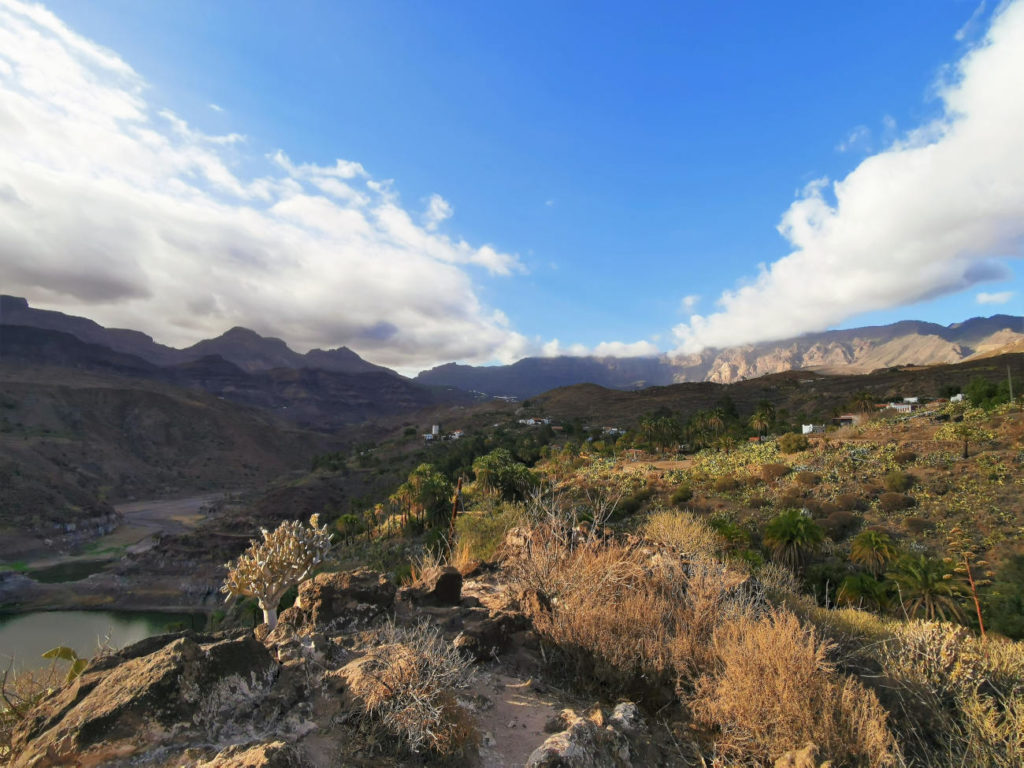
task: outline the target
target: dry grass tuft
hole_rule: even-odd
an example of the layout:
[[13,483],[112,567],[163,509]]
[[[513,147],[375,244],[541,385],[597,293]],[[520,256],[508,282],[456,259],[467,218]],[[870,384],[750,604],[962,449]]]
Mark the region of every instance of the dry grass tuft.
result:
[[718,554],[722,547],[722,541],[719,535],[702,519],[687,511],[658,511],[649,516],[642,527],[641,532],[645,539],[667,548],[685,557],[708,557]]
[[[537,529],[533,530],[530,556],[508,563],[511,581],[525,594],[542,594],[548,599],[525,606],[543,640],[552,646],[559,667],[570,677],[605,692],[630,695],[651,702],[671,698],[676,687],[689,685],[699,669],[710,660],[707,651],[717,622],[744,610],[751,597],[745,589],[747,578],[706,557],[683,558],[668,545],[658,548],[592,540],[576,547]],[[685,549],[692,549],[693,540],[703,541],[715,533],[693,518],[670,513],[654,516],[653,529]]]
[[898,764],[898,749],[887,727],[887,714],[874,695],[853,678],[838,675],[828,658],[831,647],[811,629],[802,626],[794,614],[778,611],[760,618],[743,617],[722,624],[715,633],[714,645],[719,661],[716,671],[699,679],[691,708],[700,723],[716,729],[715,751],[735,761],[766,765],[791,749],[810,741],[818,745],[822,755],[840,765],[888,766]]
[[432,628],[422,624],[410,629],[389,625],[378,632],[379,644],[365,656],[349,664],[344,671],[348,692],[362,709],[372,727],[379,727],[392,736],[398,736],[412,752],[429,751],[437,755],[450,756],[461,754],[476,743],[476,733],[469,715],[456,702],[456,691],[469,685],[472,679],[471,661],[463,657]]
[[881,692],[894,714],[895,727],[910,751],[931,765],[951,767],[965,765],[1001,768],[1024,765],[1024,647],[1019,643],[982,641],[957,625],[931,622],[898,623],[891,639],[882,645],[880,657],[887,682]]

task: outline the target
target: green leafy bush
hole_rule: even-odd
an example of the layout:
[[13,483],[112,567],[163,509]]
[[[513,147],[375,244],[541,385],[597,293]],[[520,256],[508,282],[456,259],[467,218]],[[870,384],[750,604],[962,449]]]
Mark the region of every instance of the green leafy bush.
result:
[[735,477],[727,475],[715,479],[713,486],[714,490],[720,492],[726,492],[736,490],[739,486],[739,484]]
[[806,450],[809,446],[808,438],[804,435],[793,433],[786,433],[777,440],[780,450],[784,453],[795,453]]
[[693,496],[692,490],[689,484],[683,483],[676,487],[673,491],[670,497],[671,503],[676,506],[679,506],[691,500]]
[[914,477],[897,469],[886,474],[883,483],[887,491],[901,493],[910,489],[915,483]]

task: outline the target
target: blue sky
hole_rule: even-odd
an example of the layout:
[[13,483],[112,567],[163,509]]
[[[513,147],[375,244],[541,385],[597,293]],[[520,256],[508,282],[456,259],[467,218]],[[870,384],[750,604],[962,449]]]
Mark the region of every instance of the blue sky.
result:
[[[1018,31],[1003,17],[1004,40],[986,38],[992,20],[1021,10],[961,1],[860,3],[856,9],[833,3],[654,3],[628,8],[620,3],[278,3],[99,0],[45,5],[74,35],[113,54],[135,71],[131,85],[153,126],[167,110],[203,137],[245,136],[237,141],[197,140],[243,182],[263,177],[279,150],[296,166],[332,167],[338,158],[360,165],[369,180],[394,180],[387,197],[428,235],[477,249],[487,244],[500,256],[439,254],[446,272],[434,282],[426,266],[409,267],[390,251],[396,278],[416,273],[413,291],[465,292],[471,311],[423,305],[402,320],[383,314],[363,324],[343,316],[349,290],[365,296],[375,283],[350,286],[339,273],[335,302],[298,280],[294,304],[266,290],[266,304],[248,303],[220,286],[230,268],[202,279],[218,295],[160,326],[161,302],[193,304],[157,278],[171,268],[163,260],[137,265],[129,254],[117,274],[138,268],[148,288],[83,292],[64,280],[25,268],[0,275],[37,303],[138,327],[169,343],[185,343],[237,322],[281,335],[298,347],[349,345],[371,358],[410,370],[454,358],[481,362],[546,351],[692,351],[700,346],[912,318],[947,323],[982,314],[1022,312],[1021,232],[1005,222],[1024,219],[1020,196],[992,201],[990,230],[999,233],[977,254],[945,253],[956,266],[875,299],[867,287],[796,313],[785,322],[763,324],[748,307],[784,314],[757,292],[759,265],[777,262],[796,248],[776,228],[795,201],[815,199],[815,179],[841,180],[898,141],[913,151],[943,138],[912,131],[955,121],[937,84],[955,79],[956,66],[980,48],[1012,47]],[[849,263],[868,244],[831,234],[798,243],[811,260],[826,250]],[[799,287],[761,286],[791,305],[834,274],[823,268]],[[979,171],[976,184],[1024,186],[1019,167],[1010,165],[1001,179]],[[432,195],[440,195],[454,213],[434,221],[421,218]],[[226,206],[260,206],[223,198],[207,179],[185,180]],[[869,245],[874,255],[905,235],[883,226]],[[1019,102],[1020,75],[991,85]],[[907,254],[906,271],[928,272],[928,254]],[[976,93],[987,87],[986,66],[963,81]],[[412,307],[405,294],[383,291],[378,303]],[[834,192],[826,184],[817,200],[834,205]],[[961,149],[947,167],[973,162]],[[728,290],[736,294],[732,307],[715,303]],[[450,312],[454,343],[443,340]],[[976,167],[1001,167],[996,158],[985,158]],[[78,261],[108,258],[102,248]],[[328,252],[308,270],[332,263]],[[386,263],[374,280],[389,281]],[[208,259],[231,259],[213,248]]]

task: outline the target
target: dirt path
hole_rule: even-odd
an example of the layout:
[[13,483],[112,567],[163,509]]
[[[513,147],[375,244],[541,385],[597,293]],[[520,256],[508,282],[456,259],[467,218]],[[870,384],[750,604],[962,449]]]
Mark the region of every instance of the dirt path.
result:
[[223,493],[213,493],[179,499],[139,501],[118,505],[114,508],[124,516],[123,523],[117,530],[95,542],[96,549],[106,546],[127,546],[128,552],[140,552],[150,548],[159,533],[180,534],[193,529],[204,519],[201,509],[210,502],[223,496]]

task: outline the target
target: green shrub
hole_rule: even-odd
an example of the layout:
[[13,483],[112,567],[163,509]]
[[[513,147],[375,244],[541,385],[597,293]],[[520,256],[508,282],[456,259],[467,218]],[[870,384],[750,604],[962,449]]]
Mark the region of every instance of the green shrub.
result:
[[671,503],[676,506],[679,506],[691,500],[693,496],[692,490],[689,484],[683,483],[676,487],[673,491],[670,498]]
[[887,491],[901,493],[910,489],[915,483],[914,477],[897,469],[886,474],[883,483]]
[[497,558],[498,552],[507,532],[521,522],[522,514],[517,506],[510,504],[503,504],[496,510],[471,511],[458,517],[456,521],[456,540],[460,549],[464,549],[468,558],[480,562],[492,562]]
[[808,438],[804,435],[793,433],[787,433],[778,438],[778,443],[780,450],[784,453],[795,453],[806,450],[809,446]]
[[354,514],[343,514],[336,519],[333,524],[334,530],[344,539],[352,538],[366,531],[366,526],[362,518]]
[[736,490],[739,486],[738,481],[732,476],[726,475],[715,479],[713,486],[714,490],[720,492],[726,492]]

